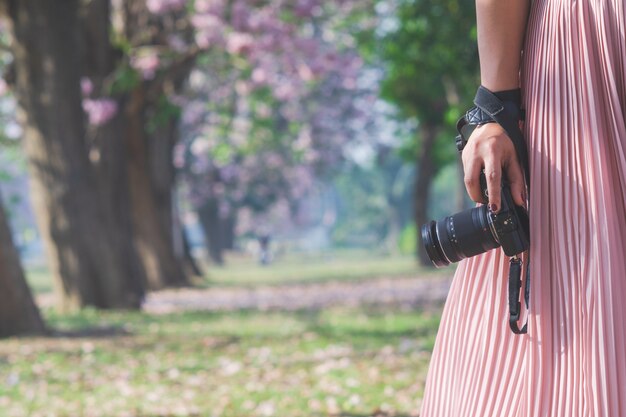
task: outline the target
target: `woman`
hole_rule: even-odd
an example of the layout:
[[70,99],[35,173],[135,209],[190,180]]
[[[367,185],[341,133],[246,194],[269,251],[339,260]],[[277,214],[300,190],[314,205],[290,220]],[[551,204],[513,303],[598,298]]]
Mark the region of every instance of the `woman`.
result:
[[[481,83],[493,93],[520,87],[526,112],[524,131],[529,153],[530,170],[531,272],[528,335],[515,335],[508,329],[507,276],[509,259],[498,249],[464,261],[458,267],[445,307],[425,389],[421,417],[558,417],[626,417],[626,14],[626,0],[476,0]],[[512,194],[518,205],[524,202],[523,178],[512,143],[498,124],[490,123],[476,128],[462,154],[468,195],[480,202],[479,171],[484,167],[491,190],[498,190],[502,171],[513,181]],[[500,192],[490,192],[490,210],[499,211]]]

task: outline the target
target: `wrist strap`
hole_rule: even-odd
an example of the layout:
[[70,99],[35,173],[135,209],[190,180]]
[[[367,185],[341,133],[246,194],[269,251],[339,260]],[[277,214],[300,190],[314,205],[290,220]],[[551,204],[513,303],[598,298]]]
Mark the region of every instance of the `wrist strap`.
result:
[[481,85],[477,91],[474,102],[477,107],[487,114],[503,128],[513,143],[525,176],[527,187],[530,187],[530,179],[528,158],[528,154],[522,133],[518,123],[522,118],[523,114],[520,109],[515,103],[507,101],[502,101],[493,93]]

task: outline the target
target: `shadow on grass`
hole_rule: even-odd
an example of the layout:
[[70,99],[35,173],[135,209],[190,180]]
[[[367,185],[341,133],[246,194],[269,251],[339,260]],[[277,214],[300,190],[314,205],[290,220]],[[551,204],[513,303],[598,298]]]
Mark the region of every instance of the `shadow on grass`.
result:
[[123,336],[129,336],[133,334],[122,326],[100,326],[84,327],[70,330],[66,330],[51,328],[48,329],[45,335],[52,338],[69,338],[67,339],[78,338],[107,339],[107,338]]

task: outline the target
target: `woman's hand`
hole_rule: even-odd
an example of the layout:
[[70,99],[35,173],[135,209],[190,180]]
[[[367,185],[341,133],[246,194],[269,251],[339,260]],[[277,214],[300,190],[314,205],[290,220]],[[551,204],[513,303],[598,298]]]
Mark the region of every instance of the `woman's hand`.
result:
[[476,202],[483,203],[484,199],[481,193],[479,177],[481,170],[484,169],[487,185],[489,200],[489,209],[496,214],[501,209],[501,186],[502,172],[504,171],[509,182],[513,199],[516,205],[525,206],[526,201],[525,194],[524,176],[517,157],[513,143],[500,125],[496,123],[487,123],[476,128],[470,137],[462,153],[462,158],[464,169],[464,182],[470,198]]

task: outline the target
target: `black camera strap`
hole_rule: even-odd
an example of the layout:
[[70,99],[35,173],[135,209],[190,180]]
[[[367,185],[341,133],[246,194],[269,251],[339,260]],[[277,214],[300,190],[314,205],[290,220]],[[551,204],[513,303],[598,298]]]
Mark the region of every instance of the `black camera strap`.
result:
[[[519,126],[519,121],[523,119],[523,115],[517,103],[500,100],[495,94],[481,85],[476,94],[474,101],[475,106],[485,113],[503,128],[513,143],[525,176],[527,189],[530,189],[530,174],[527,150],[523,135]],[[508,294],[509,310],[509,325],[514,334],[522,334],[527,333],[527,323],[520,329],[518,325],[521,312],[520,294],[522,285],[521,275],[522,269],[522,259],[516,256],[510,259]],[[530,265],[530,260],[526,267],[524,298],[527,309],[529,302]]]

